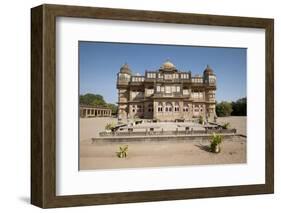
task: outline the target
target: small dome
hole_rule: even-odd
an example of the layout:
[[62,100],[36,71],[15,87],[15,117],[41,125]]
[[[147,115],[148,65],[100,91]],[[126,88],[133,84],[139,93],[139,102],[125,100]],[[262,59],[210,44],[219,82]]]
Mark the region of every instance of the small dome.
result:
[[208,64],[206,68],[204,71],[204,75],[213,75],[214,73],[210,66]]
[[125,73],[131,75],[132,74],[131,70],[126,62],[120,69],[120,73]]
[[162,68],[165,70],[174,70],[176,67],[175,66],[171,61],[167,60],[166,60],[161,67]]

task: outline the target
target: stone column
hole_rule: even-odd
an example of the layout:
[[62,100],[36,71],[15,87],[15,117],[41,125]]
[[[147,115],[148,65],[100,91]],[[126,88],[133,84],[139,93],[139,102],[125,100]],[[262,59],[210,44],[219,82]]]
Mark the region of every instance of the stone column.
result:
[[153,102],[153,119],[157,119],[158,107],[158,102]]
[[184,117],[183,108],[183,101],[179,101],[179,115],[180,117]]

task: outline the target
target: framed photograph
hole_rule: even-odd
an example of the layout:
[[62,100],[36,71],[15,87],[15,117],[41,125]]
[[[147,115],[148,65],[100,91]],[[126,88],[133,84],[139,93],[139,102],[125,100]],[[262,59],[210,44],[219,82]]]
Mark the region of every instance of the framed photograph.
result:
[[57,5],[42,5],[31,9],[31,137],[31,204],[44,208],[155,201],[274,193],[274,19],[148,11]]

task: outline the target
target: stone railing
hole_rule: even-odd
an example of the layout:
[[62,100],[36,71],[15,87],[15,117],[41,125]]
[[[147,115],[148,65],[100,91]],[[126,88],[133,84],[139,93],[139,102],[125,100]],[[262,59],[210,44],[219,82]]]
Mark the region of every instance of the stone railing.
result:
[[236,129],[214,129],[210,130],[188,130],[164,131],[140,131],[136,132],[132,131],[116,132],[101,132],[99,133],[100,137],[105,137],[122,136],[120,137],[129,136],[168,136],[173,135],[177,136],[190,135],[209,135],[214,133],[221,134],[234,134],[236,133]]

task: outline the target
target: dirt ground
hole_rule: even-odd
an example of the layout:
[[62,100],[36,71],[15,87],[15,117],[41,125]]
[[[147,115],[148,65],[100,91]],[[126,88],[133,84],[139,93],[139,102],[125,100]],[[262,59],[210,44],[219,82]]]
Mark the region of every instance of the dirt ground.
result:
[[[209,142],[193,141],[180,142],[176,141],[162,142],[141,142],[119,143],[112,143],[106,142],[92,143],[91,138],[98,136],[98,132],[103,131],[106,124],[111,122],[115,123],[118,121],[114,118],[90,118],[88,119],[80,119],[80,170],[108,169],[129,168],[152,167],[175,166],[197,165],[218,164],[231,164],[246,163],[246,137],[238,136],[232,139],[224,139],[222,146],[222,152],[218,154],[210,153],[208,150]],[[239,134],[246,135],[246,117],[227,117],[223,118],[218,118],[218,122],[222,123],[229,122],[231,127],[237,129]],[[116,153],[119,149],[119,147],[125,145],[125,144],[129,146],[128,151],[128,157],[122,159],[117,157]]]

